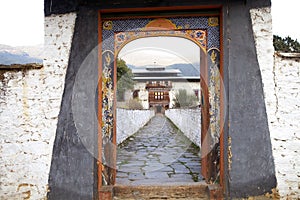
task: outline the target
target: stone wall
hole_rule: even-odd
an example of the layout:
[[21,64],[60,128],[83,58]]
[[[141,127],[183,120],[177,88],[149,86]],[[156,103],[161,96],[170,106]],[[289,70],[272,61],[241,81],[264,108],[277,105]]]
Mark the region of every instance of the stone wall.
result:
[[265,101],[268,118],[268,124],[270,132],[277,180],[277,189],[282,199],[297,199],[300,195],[300,161],[299,157],[300,147],[300,110],[299,112],[300,104],[300,55],[295,55],[274,53],[272,42],[272,25],[271,21],[270,8],[252,9],[251,14],[253,26],[254,35],[256,43],[256,49],[262,77]]
[[117,109],[117,144],[119,144],[135,133],[149,121],[155,114],[153,110],[133,110],[121,109]]
[[45,20],[45,54],[44,67],[41,69],[7,71],[3,70],[0,71],[0,104],[1,106],[0,115],[0,199],[45,199],[48,188],[48,182],[52,153],[53,144],[61,102],[65,78],[76,15],[72,14],[61,15],[48,17]]
[[273,91],[276,97],[276,108],[272,114],[275,116],[275,121],[270,125],[272,143],[273,145],[273,153],[275,162],[279,193],[284,198],[296,199],[300,197],[300,155],[299,157],[300,149],[300,55],[295,55],[295,57],[286,55],[286,57],[282,54],[275,54],[274,74],[275,88]]
[[165,111],[165,115],[183,132],[185,136],[186,136],[195,144],[200,147],[201,145],[201,109],[169,109]]

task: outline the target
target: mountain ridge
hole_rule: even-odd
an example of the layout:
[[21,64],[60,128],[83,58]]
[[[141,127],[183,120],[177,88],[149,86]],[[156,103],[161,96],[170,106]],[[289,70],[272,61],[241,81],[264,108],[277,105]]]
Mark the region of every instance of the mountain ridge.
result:
[[43,55],[43,49],[42,45],[30,46],[25,46],[15,47],[7,45],[1,44],[0,45],[0,64],[6,65],[17,64],[39,63],[43,63],[42,53]]

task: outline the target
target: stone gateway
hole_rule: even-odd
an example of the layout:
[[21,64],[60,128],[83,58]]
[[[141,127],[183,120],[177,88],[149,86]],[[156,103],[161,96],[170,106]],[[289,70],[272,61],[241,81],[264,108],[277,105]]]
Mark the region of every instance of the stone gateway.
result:
[[[146,193],[150,191],[153,198],[187,198],[189,193],[196,199],[225,199],[255,197],[268,198],[296,199],[300,197],[299,184],[300,180],[299,139],[299,57],[287,54],[274,54],[272,43],[271,0],[229,0],[225,2],[220,0],[207,1],[203,0],[186,1],[174,0],[153,1],[123,0],[100,1],[90,0],[45,0],[45,56],[42,68],[15,70],[0,69],[0,105],[0,157],[0,199],[48,199],[52,200],[85,199],[115,199],[130,198],[139,192],[144,199]],[[169,106],[165,106],[166,111],[156,116],[153,110],[125,111],[116,108],[116,80],[117,68],[115,59],[122,48],[134,40],[141,38],[161,36],[178,37],[190,40],[199,47],[200,61],[200,84],[197,93],[199,105],[196,110],[182,111],[171,110]],[[174,124],[196,144],[201,148],[195,174],[202,179],[199,184],[184,184],[175,182],[153,186],[118,185],[118,161],[128,167],[127,159],[118,159],[118,143],[129,137],[154,116],[154,120],[165,119],[164,113],[174,119]],[[187,112],[193,112],[190,120],[186,119]],[[136,126],[129,126],[124,120],[129,120]],[[134,118],[134,112],[144,116]],[[173,191],[171,195],[164,193],[166,190]],[[180,121],[181,117],[185,117],[185,121]],[[129,156],[127,152],[121,155]]]

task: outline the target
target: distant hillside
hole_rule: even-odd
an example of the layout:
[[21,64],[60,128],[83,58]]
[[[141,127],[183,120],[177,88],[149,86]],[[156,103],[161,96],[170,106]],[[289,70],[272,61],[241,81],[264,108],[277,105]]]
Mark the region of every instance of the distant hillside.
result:
[[[25,49],[27,48],[23,47],[19,47],[21,48],[16,47],[12,47],[7,45],[1,45],[0,43],[0,64],[9,65],[14,64],[18,64],[37,63],[42,63],[43,61],[43,59],[42,58],[34,57],[29,55],[28,52],[23,51],[22,48]],[[29,47],[31,54],[33,54],[35,47]],[[36,52],[40,51],[37,48]]]
[[130,64],[126,64],[128,68],[133,69],[139,68],[135,66]]
[[44,45],[42,44],[38,45],[32,46],[18,46],[17,48],[22,51],[28,53],[29,56],[32,57],[40,59],[42,59],[45,57],[43,56],[44,50]]

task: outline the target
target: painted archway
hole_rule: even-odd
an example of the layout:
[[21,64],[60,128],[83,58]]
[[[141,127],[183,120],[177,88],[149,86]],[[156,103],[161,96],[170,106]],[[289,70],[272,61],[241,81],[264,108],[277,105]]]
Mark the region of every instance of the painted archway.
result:
[[139,38],[166,35],[186,38],[196,43],[201,48],[201,61],[200,66],[202,97],[202,118],[201,135],[202,157],[202,174],[206,179],[207,182],[215,181],[218,177],[219,168],[220,134],[220,77],[219,70],[220,66],[219,62],[220,34],[218,21],[218,17],[185,17],[163,18],[150,18],[114,19],[102,17],[100,21],[99,34],[99,42],[100,46],[99,51],[100,61],[99,78],[100,76],[99,91],[99,106],[98,119],[101,119],[99,130],[98,147],[98,161],[99,159],[98,174],[99,178],[98,189],[103,185],[114,185],[116,174],[116,117],[115,108],[116,100],[115,96],[116,84],[116,67],[115,60],[116,56],[122,47],[129,42]]

